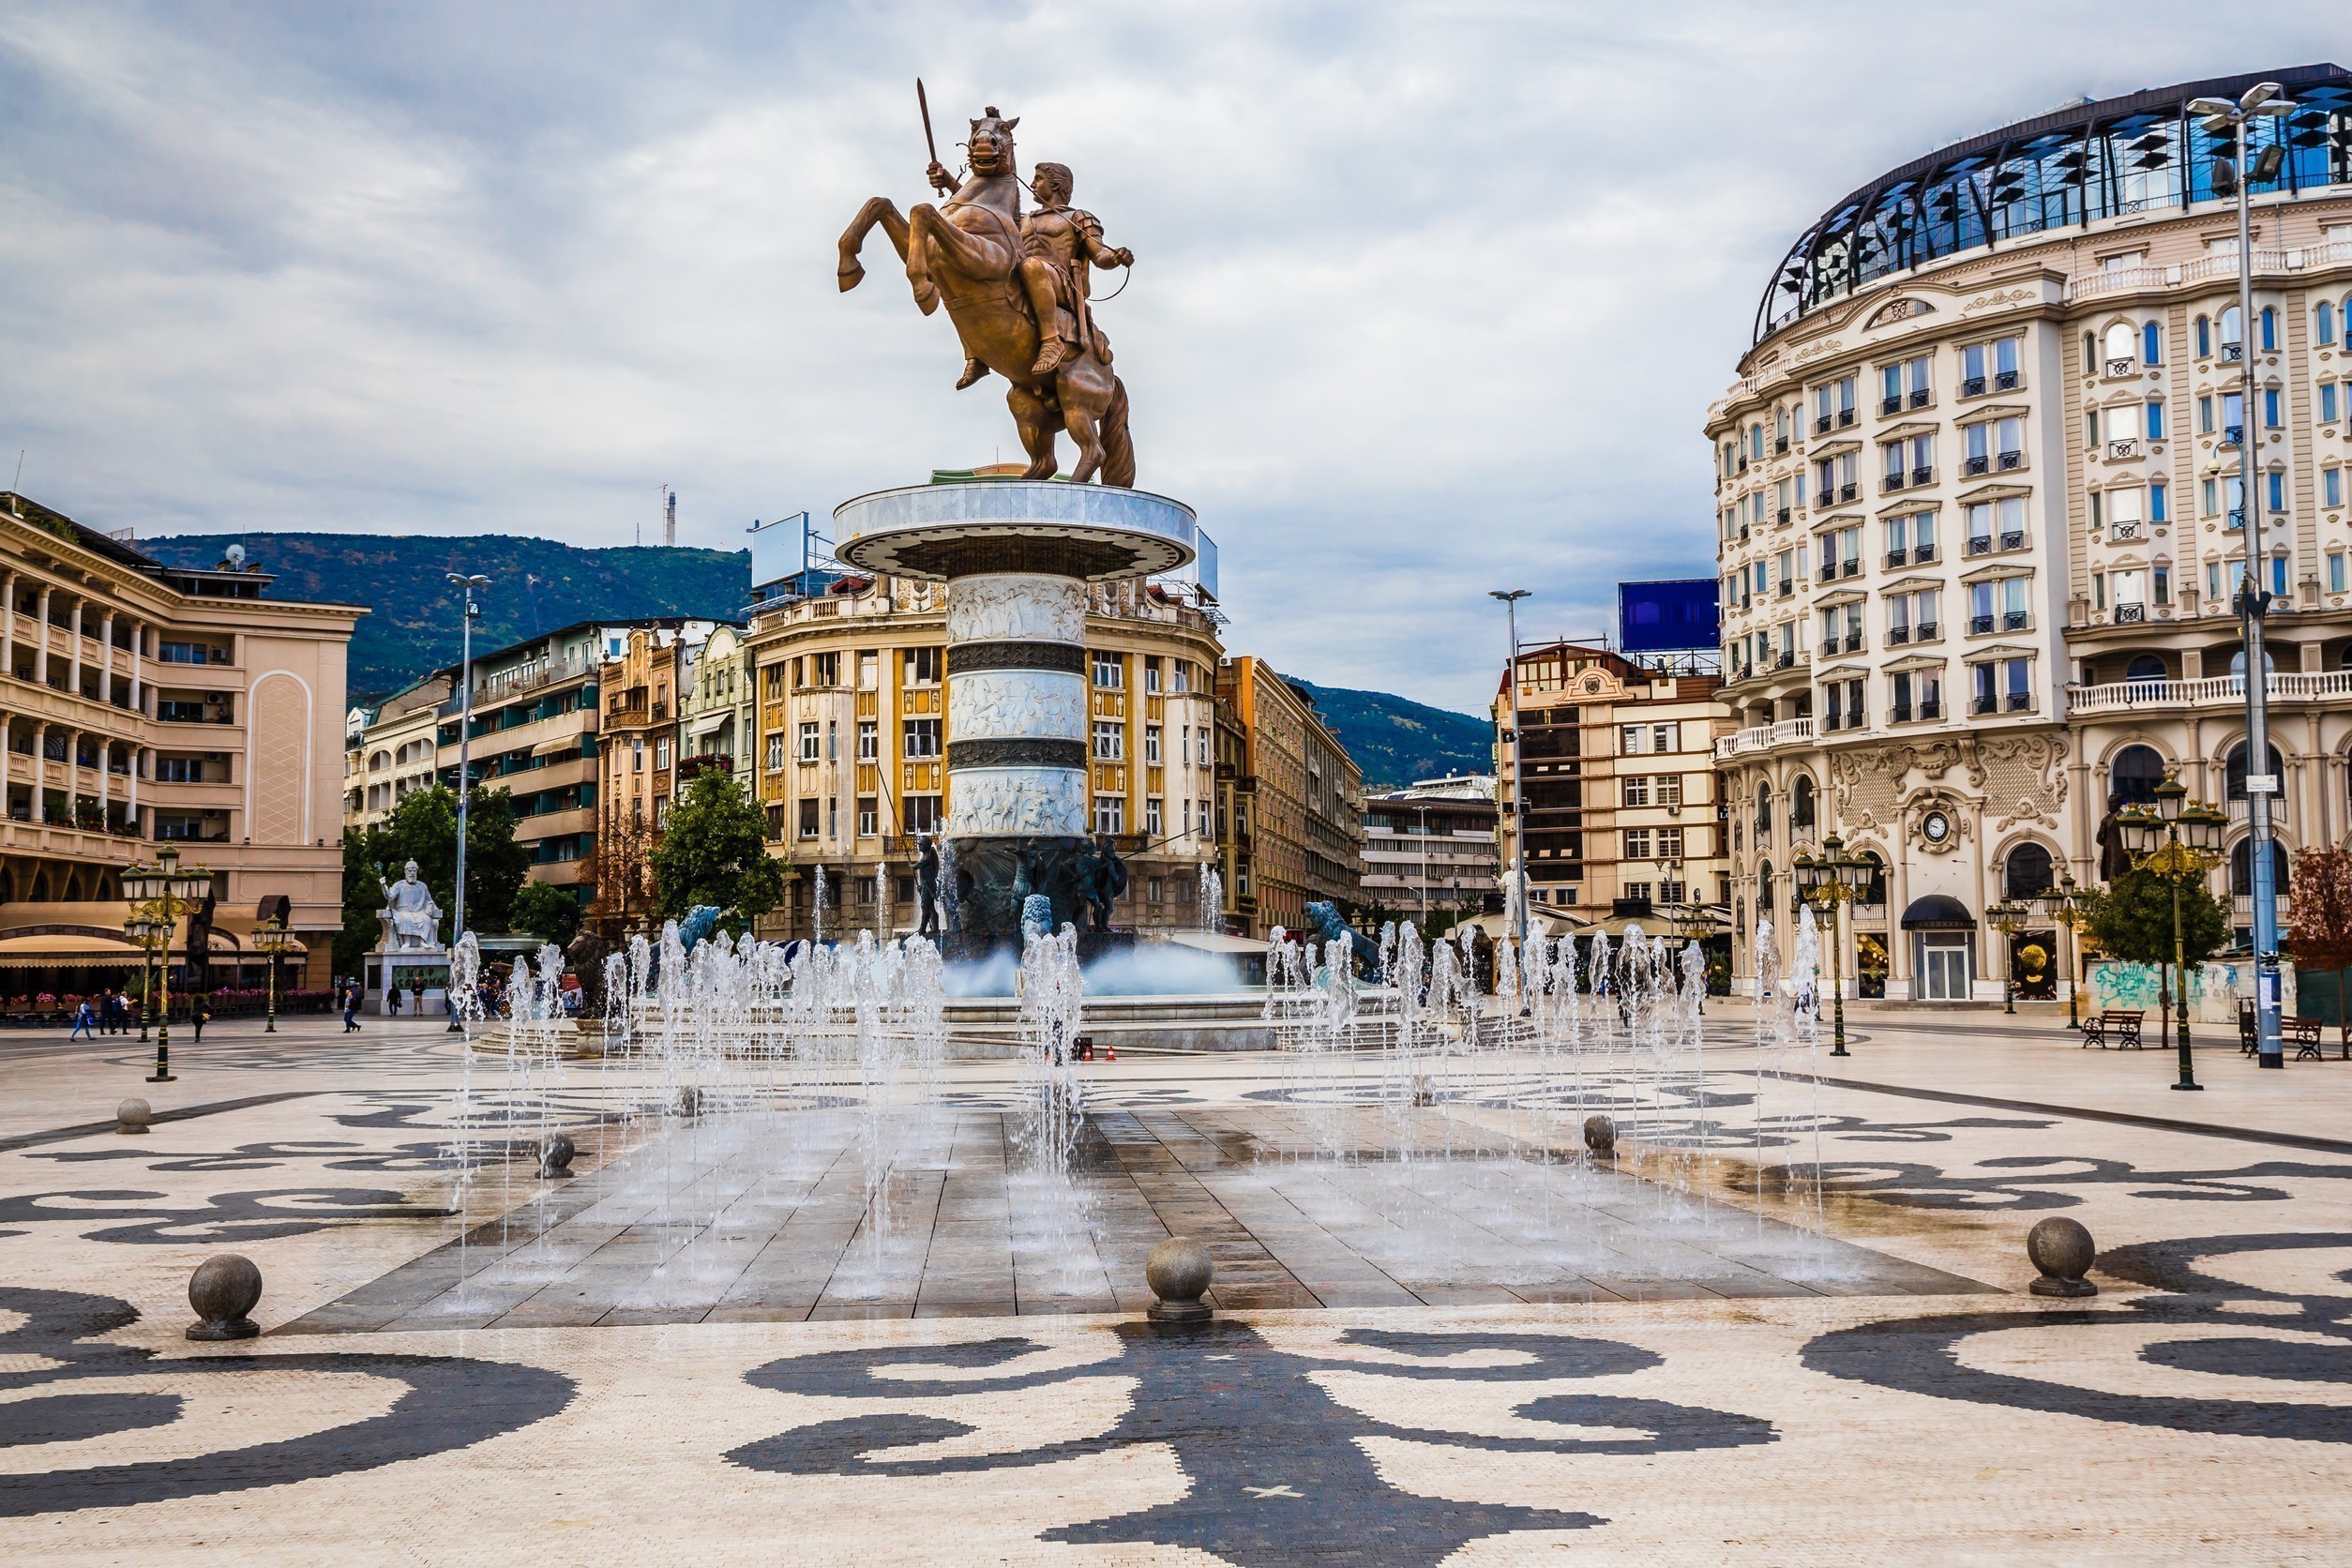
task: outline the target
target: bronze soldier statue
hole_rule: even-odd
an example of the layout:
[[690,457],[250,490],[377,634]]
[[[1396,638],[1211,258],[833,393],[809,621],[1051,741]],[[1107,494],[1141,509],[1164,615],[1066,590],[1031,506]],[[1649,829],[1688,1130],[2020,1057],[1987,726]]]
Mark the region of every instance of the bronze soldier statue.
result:
[[1107,366],[1113,356],[1091,315],[1091,267],[1128,267],[1134,261],[1132,250],[1104,245],[1101,223],[1092,213],[1067,205],[1075,187],[1071,170],[1057,162],[1037,163],[1031,188],[1040,205],[1020,221],[1024,257],[1018,271],[1042,333],[1041,352],[1031,371],[1034,376],[1049,375],[1076,354],[1092,353]]

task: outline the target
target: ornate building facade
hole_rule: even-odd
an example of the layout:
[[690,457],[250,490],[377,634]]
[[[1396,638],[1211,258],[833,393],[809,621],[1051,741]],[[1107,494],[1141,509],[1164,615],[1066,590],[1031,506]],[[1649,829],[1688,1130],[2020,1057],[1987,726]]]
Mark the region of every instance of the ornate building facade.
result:
[[[2235,893],[2245,924],[2243,667],[2235,609],[2249,510],[2259,509],[2266,538],[2258,586],[2272,595],[2270,696],[2284,849],[2344,838],[2352,691],[2345,313],[2352,305],[2352,74],[2316,67],[2165,88],[2057,112],[1940,149],[1856,191],[1806,229],[1769,287],[1739,379],[1706,420],[1716,467],[1726,688],[1738,729],[1715,747],[1729,807],[1735,973],[1752,986],[1758,924],[1769,916],[1787,955],[1790,858],[1834,829],[1886,869],[1853,912],[1847,972],[1862,994],[1932,1002],[1998,999],[2013,951],[2055,932],[1990,933],[1988,906],[2040,891],[2060,871],[2096,880],[2100,821],[2115,801],[2142,800],[2168,769],[2239,823],[2215,890]],[[2196,96],[2234,97],[2261,79],[2280,83],[2299,110],[2263,124],[2255,145],[2280,143],[2279,175],[2253,185],[2253,319],[2240,316],[2236,208],[2211,187],[2214,142],[2184,107]],[[2254,494],[2237,477],[2244,443],[2256,449]]]
[[1278,926],[1293,930],[1310,927],[1305,906],[1318,900],[1355,900],[1362,896],[1364,824],[1362,771],[1317,712],[1312,697],[1259,657],[1239,655],[1218,667],[1216,693],[1229,707],[1242,742],[1229,801],[1234,853],[1228,881],[1237,918],[1229,924],[1235,935],[1263,936]]
[[[944,757],[957,722],[943,667],[950,588],[892,578],[847,577],[813,596],[791,596],[754,606],[742,654],[755,686],[757,789],[775,852],[790,864],[785,904],[761,924],[761,935],[810,935],[822,882],[828,937],[866,927],[901,934],[917,928],[914,880],[921,836],[942,830],[948,806]],[[1199,928],[1201,869],[1215,858],[1215,675],[1222,652],[1213,620],[1158,583],[1089,587],[1086,615],[1090,826],[1117,837],[1131,878],[1114,921],[1144,930]]]

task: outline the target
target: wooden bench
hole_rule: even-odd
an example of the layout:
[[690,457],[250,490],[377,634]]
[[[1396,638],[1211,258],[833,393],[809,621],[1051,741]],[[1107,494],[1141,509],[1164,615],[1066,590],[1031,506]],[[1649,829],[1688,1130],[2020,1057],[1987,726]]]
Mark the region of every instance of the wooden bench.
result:
[[2324,1060],[2320,1045],[2323,1023],[2319,1018],[2298,1017],[2282,1019],[2283,1041],[2291,1041],[2296,1046],[2295,1060]]
[[2105,1010],[2086,1019],[2083,1025],[2083,1046],[2087,1047],[2095,1042],[2103,1049],[2107,1048],[2110,1033],[2114,1036],[2117,1048],[2144,1049],[2141,1033],[2144,1011]]

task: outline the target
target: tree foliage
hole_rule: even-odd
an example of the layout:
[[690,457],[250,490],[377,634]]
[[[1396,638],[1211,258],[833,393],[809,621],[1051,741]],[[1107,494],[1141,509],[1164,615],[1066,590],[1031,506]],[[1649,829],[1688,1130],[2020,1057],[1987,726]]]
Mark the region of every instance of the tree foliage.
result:
[[[2170,965],[2175,957],[2172,885],[2164,878],[2146,869],[2133,869],[2118,876],[2106,888],[2088,890],[2084,937],[2107,956],[2126,962]],[[2197,965],[2230,942],[2229,909],[2199,882],[2181,886],[2179,910],[2182,953],[2188,965]]]
[[2299,967],[2325,971],[2352,969],[2352,851],[2333,847],[2299,852],[2295,858],[2290,922],[2283,945]]
[[[436,785],[406,795],[383,822],[366,830],[346,832],[344,853],[344,921],[336,946],[337,966],[355,974],[363,955],[376,946],[381,929],[377,915],[384,898],[378,879],[397,881],[412,858],[444,916],[443,937],[453,939],[456,844],[456,799],[454,791]],[[515,839],[516,819],[508,791],[475,789],[468,807],[466,925],[471,930],[504,932],[529,868],[529,852]]]
[[567,947],[580,927],[582,912],[579,898],[571,889],[534,880],[525,883],[516,897],[509,919],[515,931],[535,935],[561,947]]
[[587,868],[593,896],[588,913],[590,927],[607,940],[616,942],[639,927],[654,910],[654,892],[650,861],[652,838],[640,819],[609,815],[596,837]]
[[650,854],[656,915],[664,920],[681,918],[694,906],[707,904],[719,908],[731,923],[746,924],[771,911],[782,897],[782,869],[767,851],[763,815],[730,775],[715,769],[699,773],[672,802],[660,838]]

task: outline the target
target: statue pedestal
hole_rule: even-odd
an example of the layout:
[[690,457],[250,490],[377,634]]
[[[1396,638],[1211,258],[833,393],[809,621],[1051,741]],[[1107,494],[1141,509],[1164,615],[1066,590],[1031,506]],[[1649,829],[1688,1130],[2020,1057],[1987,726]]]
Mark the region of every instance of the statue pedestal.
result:
[[[444,948],[378,949],[366,955],[363,961],[363,1012],[379,1016],[416,1017],[421,988],[423,1016],[446,1018],[451,955]],[[397,987],[401,993],[399,1014],[389,1013],[384,1004],[388,987]]]
[[[839,559],[876,573],[946,583],[944,672],[952,728],[943,754],[949,798],[944,836],[954,859],[950,954],[1020,946],[1023,900],[1035,894],[1050,900],[1055,923],[1085,926],[1094,834],[1124,827],[1102,821],[1092,737],[1094,717],[1123,719],[1147,694],[1092,685],[1086,622],[1094,589],[1179,569],[1195,559],[1199,538],[1193,511],[1168,498],[1113,486],[993,478],[884,490],[845,502],[834,513]],[[1123,776],[1125,758],[1104,758]]]

